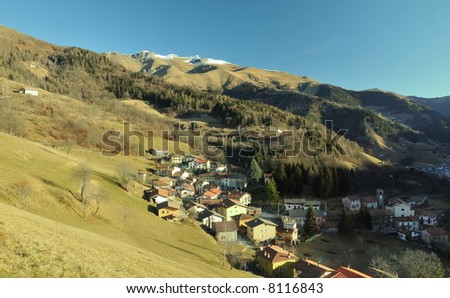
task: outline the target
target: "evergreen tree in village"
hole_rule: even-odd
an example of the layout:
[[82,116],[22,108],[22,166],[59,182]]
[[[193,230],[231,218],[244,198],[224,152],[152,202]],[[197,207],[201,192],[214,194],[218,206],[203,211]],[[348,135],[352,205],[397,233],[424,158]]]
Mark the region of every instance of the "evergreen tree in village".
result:
[[304,232],[307,237],[313,236],[319,233],[320,229],[317,223],[316,215],[315,214],[315,210],[310,206],[307,211],[305,221],[303,228]]
[[266,186],[266,190],[267,198],[268,202],[273,205],[277,205],[279,203],[280,199],[280,194],[278,190],[277,189],[277,185],[274,179],[272,177],[268,182]]
[[252,159],[252,160],[248,169],[247,175],[249,179],[250,182],[252,183],[260,181],[260,180],[262,176],[262,171],[258,163],[255,159]]

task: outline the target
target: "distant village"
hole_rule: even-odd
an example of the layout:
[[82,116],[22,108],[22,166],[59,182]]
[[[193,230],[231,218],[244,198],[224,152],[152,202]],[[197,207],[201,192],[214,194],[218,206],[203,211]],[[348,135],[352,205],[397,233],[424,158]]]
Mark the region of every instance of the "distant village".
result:
[[432,166],[412,167],[409,168],[425,173],[438,176],[439,178],[450,180],[450,162],[449,162],[436,166]]
[[[246,191],[248,178],[241,169],[211,161],[200,157],[171,154],[165,149],[152,149],[148,152],[158,162],[150,182],[148,178],[149,173],[142,171],[138,172],[141,180],[152,186],[144,191],[143,198],[149,202],[149,210],[165,221],[177,222],[191,220],[199,223],[206,232],[214,236],[217,241],[223,244],[238,243],[256,251],[254,260],[262,273],[268,277],[371,277],[363,273],[348,267],[331,268],[311,260],[299,258],[285,248],[299,245],[306,240],[303,231],[309,212],[313,212],[320,233],[325,230],[336,232],[336,216],[331,220],[326,200],[308,200],[304,198],[284,198],[275,212],[268,208],[257,207],[252,204],[252,195]],[[364,208],[370,215],[370,227],[373,232],[395,234],[399,241],[409,241],[434,249],[449,250],[449,232],[439,223],[440,213],[444,211],[427,207],[427,197],[414,198],[402,197],[386,197],[382,188],[374,190],[374,196],[362,196],[352,195],[346,196],[341,200],[342,210],[349,214],[358,214]],[[266,184],[271,177],[271,173],[265,173],[262,179]],[[333,227],[327,224],[329,220],[333,221]]]

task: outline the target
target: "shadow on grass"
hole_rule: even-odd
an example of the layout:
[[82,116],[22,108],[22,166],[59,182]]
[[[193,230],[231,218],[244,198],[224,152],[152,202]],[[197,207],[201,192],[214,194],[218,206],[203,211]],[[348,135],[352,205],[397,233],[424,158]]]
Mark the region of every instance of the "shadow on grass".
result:
[[201,255],[192,251],[175,246],[159,239],[152,239],[154,240],[169,247],[173,248],[182,252],[189,254],[198,258],[205,262],[210,262],[212,261],[205,258]]

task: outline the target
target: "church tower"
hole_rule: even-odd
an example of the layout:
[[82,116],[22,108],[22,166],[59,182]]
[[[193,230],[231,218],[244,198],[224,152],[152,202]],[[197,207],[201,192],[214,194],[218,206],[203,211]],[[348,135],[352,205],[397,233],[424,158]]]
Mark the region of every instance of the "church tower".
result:
[[377,189],[376,190],[376,197],[378,200],[378,205],[380,209],[384,209],[384,193],[383,189],[379,188]]

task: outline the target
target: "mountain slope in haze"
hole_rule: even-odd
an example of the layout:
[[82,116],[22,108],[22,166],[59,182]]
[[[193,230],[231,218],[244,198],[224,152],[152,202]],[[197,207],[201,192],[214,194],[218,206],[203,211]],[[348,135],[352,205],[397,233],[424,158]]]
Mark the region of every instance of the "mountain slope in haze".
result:
[[435,98],[426,98],[413,96],[409,96],[409,98],[415,101],[425,105],[431,108],[445,116],[450,117],[450,96],[439,97]]
[[211,63],[209,59],[198,57],[179,57],[175,55],[162,56],[154,53],[145,51],[134,55],[108,54],[109,58],[125,66],[133,65],[133,71],[154,74],[169,82],[183,86],[189,86],[242,99],[260,101],[317,121],[334,120],[336,131],[342,128],[350,129],[347,136],[366,148],[383,155],[387,153],[396,160],[402,157],[403,153],[398,154],[399,148],[422,142],[435,147],[439,151],[449,143],[450,129],[450,120],[427,107],[404,96],[380,90],[353,91],[327,84],[320,83],[312,79],[275,71],[270,71],[247,67],[242,67],[229,63]]

